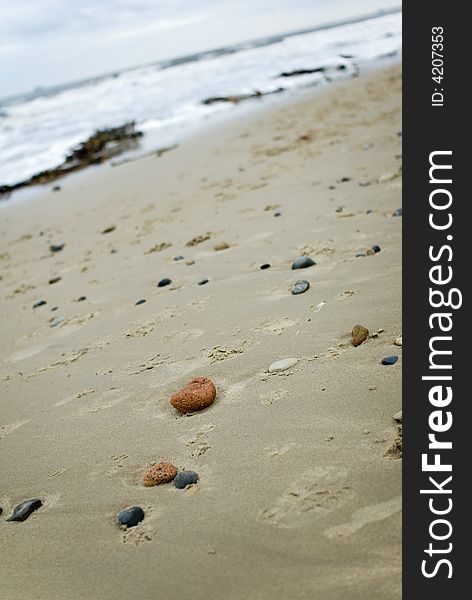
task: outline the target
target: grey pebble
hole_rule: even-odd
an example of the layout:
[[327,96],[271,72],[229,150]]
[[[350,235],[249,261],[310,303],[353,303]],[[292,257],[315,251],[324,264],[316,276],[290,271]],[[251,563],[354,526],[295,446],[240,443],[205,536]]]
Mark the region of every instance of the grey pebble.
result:
[[143,509],[136,506],[125,509],[117,514],[117,519],[120,524],[129,527],[133,527],[139,524],[143,520],[145,515]]
[[398,360],[398,356],[396,355],[390,355],[392,356],[388,356],[382,359],[381,364],[384,365],[391,365],[395,364]]
[[53,319],[50,323],[50,328],[55,327],[59,325],[63,322],[65,321],[65,317],[61,316]]
[[199,480],[199,476],[196,472],[192,471],[180,471],[174,479],[174,486],[179,489],[183,489],[190,485],[196,484]]
[[172,283],[172,281],[168,278],[162,278],[157,285],[157,287],[164,287]]
[[316,262],[309,257],[307,256],[299,256],[292,264],[292,270],[297,269],[307,268],[317,264],[316,263]]
[[49,247],[51,252],[58,252],[62,250],[64,248],[65,244],[63,243],[59,244],[51,244]]
[[39,300],[33,304],[33,308],[37,308],[46,304],[47,302],[44,300]]
[[301,294],[305,292],[310,288],[310,284],[308,281],[304,280],[298,280],[293,286],[291,292],[293,295],[297,295]]
[[392,216],[397,217],[402,216],[402,208],[399,208],[394,211]]

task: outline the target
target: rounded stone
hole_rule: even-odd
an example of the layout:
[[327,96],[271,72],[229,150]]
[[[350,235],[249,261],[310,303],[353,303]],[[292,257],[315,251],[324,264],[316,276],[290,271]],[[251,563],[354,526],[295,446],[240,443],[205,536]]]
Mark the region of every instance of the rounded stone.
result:
[[379,253],[381,250],[380,246],[378,245],[374,245],[373,244],[372,249],[374,252],[375,253]]
[[172,463],[166,462],[161,462],[154,465],[148,469],[143,478],[143,483],[145,487],[152,487],[172,481],[177,474],[177,469]]
[[275,212],[274,215],[274,217],[279,217],[283,214],[280,212]]
[[272,266],[268,263],[265,263],[259,267],[261,268],[259,269],[264,270],[268,269]]
[[143,520],[145,515],[143,509],[137,506],[136,506],[125,509],[117,514],[117,519],[120,524],[127,527],[133,527],[139,524]]
[[46,304],[47,302],[44,300],[39,300],[33,304],[33,308],[37,308],[42,306]]
[[135,304],[136,305],[140,305],[145,303],[147,301],[144,299],[140,299],[136,301]]
[[358,253],[354,256],[357,257],[365,257],[368,256],[364,253]]
[[173,282],[168,278],[162,278],[157,285],[157,287],[164,287],[171,284]]
[[219,242],[214,246],[214,250],[217,251],[228,249],[231,246],[226,242]]
[[309,257],[307,256],[299,256],[292,264],[292,269],[299,269],[311,267],[311,266],[316,265],[316,262]]
[[209,279],[205,278],[201,280],[198,283],[198,285],[204,285],[208,283],[209,281]]
[[367,256],[373,256],[375,253],[373,249],[372,248],[368,248],[366,252]]
[[402,215],[402,208],[400,208],[396,209],[393,213],[393,216],[396,217],[401,217]]
[[181,255],[176,256],[174,257],[174,261],[179,261],[184,260],[185,257]]
[[308,281],[304,280],[298,280],[293,286],[291,292],[293,295],[297,295],[301,294],[305,292],[310,288],[310,284]]
[[80,296],[77,300],[77,302],[81,302],[86,300],[86,296]]
[[187,486],[196,484],[199,480],[199,476],[196,472],[192,471],[182,471],[174,478],[174,486],[179,489],[185,489]]
[[382,359],[381,364],[384,365],[391,365],[395,364],[398,360],[398,356],[396,355],[390,355],[392,356],[388,356]]
[[51,252],[58,252],[62,250],[64,248],[65,244],[63,243],[59,244],[51,244],[49,247]]
[[170,400],[171,405],[177,410],[182,413],[187,413],[205,409],[213,403],[216,397],[216,388],[212,381],[205,377],[195,377],[187,385],[173,395]]
[[369,334],[369,330],[361,325],[355,325],[352,330],[352,343],[355,348],[360,345],[368,338]]
[[286,370],[292,367],[297,364],[298,360],[297,358],[285,358],[287,359],[282,359],[271,364],[268,369],[269,373],[281,372]]

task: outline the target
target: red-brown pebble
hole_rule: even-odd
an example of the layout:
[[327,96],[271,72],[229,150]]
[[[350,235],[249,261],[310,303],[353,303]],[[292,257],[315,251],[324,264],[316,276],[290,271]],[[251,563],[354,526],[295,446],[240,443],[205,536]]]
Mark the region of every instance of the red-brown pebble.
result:
[[361,325],[355,325],[352,331],[352,344],[356,347],[360,345],[368,338],[369,334],[369,330]]
[[183,388],[171,396],[170,402],[175,409],[182,413],[187,413],[205,409],[213,403],[216,397],[216,390],[215,386],[211,380],[205,377],[195,377]]
[[146,473],[144,476],[143,481],[144,486],[148,487],[152,487],[158,485],[169,482],[174,479],[177,473],[177,468],[173,464],[166,462],[162,462],[152,466]]

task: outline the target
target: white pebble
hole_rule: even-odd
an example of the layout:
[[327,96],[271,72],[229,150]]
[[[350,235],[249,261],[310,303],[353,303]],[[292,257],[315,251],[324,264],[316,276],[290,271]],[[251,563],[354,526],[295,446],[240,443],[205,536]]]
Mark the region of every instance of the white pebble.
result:
[[272,373],[284,371],[298,363],[298,358],[287,358],[275,362],[270,365],[268,371]]

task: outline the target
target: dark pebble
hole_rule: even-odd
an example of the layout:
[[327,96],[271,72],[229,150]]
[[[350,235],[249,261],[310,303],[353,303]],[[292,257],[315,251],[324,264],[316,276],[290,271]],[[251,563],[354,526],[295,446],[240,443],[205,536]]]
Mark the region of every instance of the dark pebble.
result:
[[57,277],[51,278],[48,283],[50,284],[54,284],[60,281],[62,277],[58,276]]
[[196,484],[198,482],[199,478],[198,474],[193,471],[180,471],[174,479],[174,486],[179,489],[183,489],[190,485]]
[[368,209],[366,212],[366,214],[371,214],[372,213],[372,209]]
[[77,302],[81,302],[86,300],[86,296],[80,296],[77,300]]
[[49,247],[51,252],[58,252],[62,250],[64,248],[65,244],[63,243],[61,244],[51,244]]
[[354,256],[357,257],[365,257],[368,256],[364,253],[358,253]]
[[374,245],[373,244],[372,249],[375,253],[379,253],[381,250],[380,246],[376,245]]
[[174,257],[174,261],[179,261],[184,260],[185,257],[181,255],[177,255],[179,256]]
[[52,190],[54,192],[60,191],[61,190],[61,186],[57,185],[53,187]]
[[33,304],[33,308],[36,308],[45,305],[47,302],[44,300],[39,300]]
[[274,217],[280,217],[282,213],[278,212],[275,212],[274,215]]
[[310,257],[306,256],[300,256],[300,257],[296,259],[293,263],[291,268],[294,270],[295,269],[299,269],[311,267],[311,266],[316,265],[316,262],[311,259]]
[[335,187],[337,186],[331,185],[329,186],[329,190],[333,190],[337,188]]
[[402,216],[402,208],[400,208],[396,209],[393,213],[394,218],[395,217],[400,216]]
[[109,250],[111,251],[109,252],[114,254],[118,252],[118,250],[113,248],[114,249]]
[[52,313],[54,311],[56,311],[60,308],[57,306],[55,306],[51,308]]
[[310,287],[310,285],[308,281],[304,280],[298,280],[293,286],[291,292],[294,295],[298,295],[303,293],[307,291]]
[[398,360],[398,356],[396,355],[390,355],[392,356],[388,356],[382,359],[381,364],[384,365],[391,365],[395,364]]
[[120,524],[129,527],[133,527],[139,524],[143,520],[145,515],[143,510],[139,507],[135,506],[122,511],[117,514],[117,519]]
[[103,234],[107,234],[113,232],[116,228],[117,227],[113,225],[108,227],[104,229],[103,229],[101,233]]
[[208,283],[209,281],[209,279],[205,278],[201,280],[198,283],[198,285],[204,285]]
[[140,299],[136,301],[135,304],[136,305],[140,305],[145,303],[147,301],[144,299]]
[[340,183],[350,182],[348,181],[352,180],[348,177],[342,177],[340,181]]
[[164,287],[172,283],[172,282],[170,279],[166,278],[163,279],[158,282],[157,287]]
[[264,270],[270,268],[271,265],[267,263],[266,263],[260,266],[261,271],[262,270]]
[[11,517],[6,520],[9,521],[17,521],[21,522],[26,520],[30,515],[33,512],[42,506],[42,501],[38,499],[31,500],[25,501],[15,507]]

